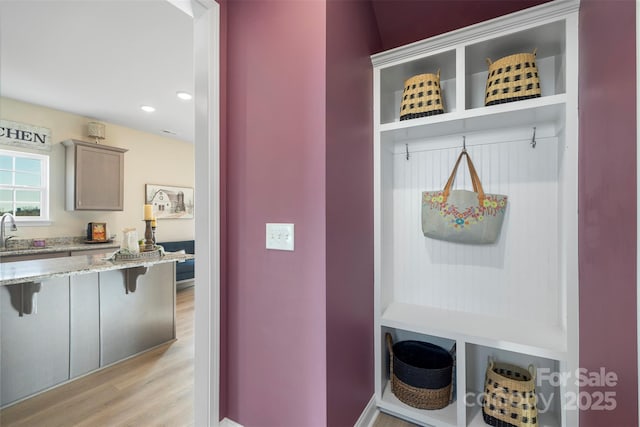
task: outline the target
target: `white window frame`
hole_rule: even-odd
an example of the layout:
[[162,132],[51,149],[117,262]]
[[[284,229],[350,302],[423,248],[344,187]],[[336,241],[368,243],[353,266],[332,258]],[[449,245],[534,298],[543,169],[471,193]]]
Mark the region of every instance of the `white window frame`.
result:
[[[48,225],[50,222],[50,208],[49,204],[50,196],[50,179],[49,175],[50,163],[50,157],[46,154],[39,154],[21,151],[0,149],[0,155],[16,158],[23,158],[36,159],[41,161],[41,184],[39,188],[41,197],[40,216],[36,217],[22,216],[14,216],[17,223],[25,225]],[[0,184],[0,189],[38,189],[35,187],[27,187],[12,185],[4,185]]]

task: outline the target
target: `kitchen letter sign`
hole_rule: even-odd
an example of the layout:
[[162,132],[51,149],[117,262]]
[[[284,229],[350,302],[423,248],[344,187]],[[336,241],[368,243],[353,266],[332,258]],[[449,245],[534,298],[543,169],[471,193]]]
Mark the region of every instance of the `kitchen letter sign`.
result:
[[6,120],[0,119],[0,144],[18,147],[50,151],[51,149],[51,131],[47,128],[14,122]]

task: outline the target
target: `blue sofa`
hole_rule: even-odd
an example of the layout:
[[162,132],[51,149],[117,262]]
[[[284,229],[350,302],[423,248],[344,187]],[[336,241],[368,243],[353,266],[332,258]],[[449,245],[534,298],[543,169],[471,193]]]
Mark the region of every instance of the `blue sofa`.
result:
[[[176,281],[177,283],[194,279],[195,274],[195,260],[193,259],[176,263]],[[195,254],[195,244],[194,240],[187,240],[185,241],[159,242],[157,244],[162,246],[167,252],[176,252],[182,250],[190,254]]]

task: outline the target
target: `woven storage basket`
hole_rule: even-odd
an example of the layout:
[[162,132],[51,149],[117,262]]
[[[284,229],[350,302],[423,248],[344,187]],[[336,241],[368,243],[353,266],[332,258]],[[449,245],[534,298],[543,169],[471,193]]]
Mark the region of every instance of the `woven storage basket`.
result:
[[537,97],[541,97],[541,91],[537,67],[535,62],[536,58],[536,49],[531,53],[520,53],[504,57],[494,62],[487,58],[489,68],[486,86],[485,106]]
[[530,364],[528,370],[517,366],[503,363],[495,363],[490,359],[486,372],[483,405],[483,418],[487,424],[500,427],[538,427],[537,400],[535,389],[535,368]]
[[400,120],[404,120],[444,113],[444,107],[441,94],[440,77],[440,70],[435,74],[421,74],[408,78],[404,83],[400,113]]
[[404,341],[393,344],[391,335],[387,332],[386,339],[390,357],[390,373],[391,389],[393,393],[399,400],[408,405],[420,409],[441,409],[448,405],[452,399],[453,358],[449,352],[438,346],[428,343],[416,341]]

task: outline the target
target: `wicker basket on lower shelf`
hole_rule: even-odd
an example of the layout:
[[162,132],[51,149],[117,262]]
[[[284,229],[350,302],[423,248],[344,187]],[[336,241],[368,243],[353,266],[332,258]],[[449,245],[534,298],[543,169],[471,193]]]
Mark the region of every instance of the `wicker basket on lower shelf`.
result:
[[485,378],[485,386],[482,412],[484,421],[491,426],[504,427],[538,427],[537,400],[535,389],[535,368],[532,364],[526,369],[514,365],[503,363],[498,363],[490,359]]
[[115,259],[121,261],[147,260],[156,259],[161,257],[162,253],[160,247],[156,246],[155,250],[141,252],[137,253],[125,253],[117,252],[115,255]]
[[390,373],[391,389],[393,393],[399,400],[408,405],[420,409],[427,409],[431,410],[445,408],[452,400],[453,358],[450,352],[434,344],[417,341],[402,341],[394,344],[390,333],[386,333],[386,339],[390,357]]

